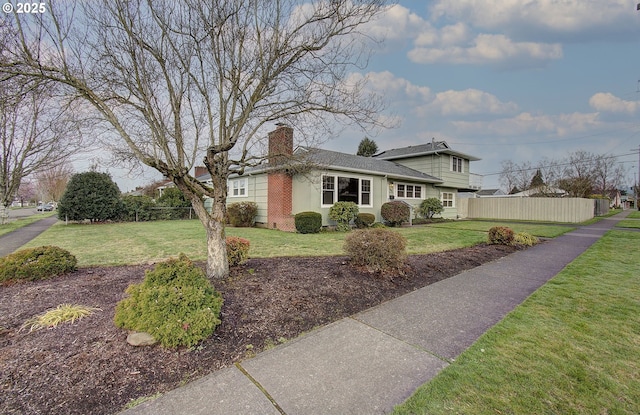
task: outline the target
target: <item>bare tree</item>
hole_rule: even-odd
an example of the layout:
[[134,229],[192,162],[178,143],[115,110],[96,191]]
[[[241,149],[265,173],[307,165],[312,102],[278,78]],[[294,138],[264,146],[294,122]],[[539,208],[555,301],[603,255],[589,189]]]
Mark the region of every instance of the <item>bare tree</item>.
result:
[[511,160],[505,160],[501,163],[502,167],[502,170],[500,174],[500,182],[509,194],[527,190],[535,173],[536,169],[529,161],[522,162],[521,164],[516,163]]
[[23,179],[29,176],[55,167],[69,158],[78,148],[81,138],[77,125],[60,106],[59,102],[54,93],[55,89],[42,81],[27,82],[23,79],[13,78],[0,82],[0,204],[6,206],[10,204],[21,186]]
[[598,194],[608,198],[610,193],[619,189],[627,172],[623,165],[617,161],[616,157],[604,155],[595,156],[593,173],[594,183],[594,191]]
[[67,163],[62,163],[49,169],[44,170],[37,174],[36,177],[38,193],[47,200],[59,201],[64,193],[68,182],[74,171],[72,166]]
[[[383,0],[321,0],[311,3],[293,0],[144,1],[105,0],[93,2],[54,3],[46,14],[35,16],[9,15],[4,17],[16,35],[0,61],[0,70],[5,78],[15,76],[52,81],[65,86],[69,95],[85,99],[122,140],[112,148],[121,158],[141,161],[170,178],[189,200],[207,232],[208,248],[207,274],[212,278],[228,275],[224,226],[228,176],[265,161],[261,152],[266,125],[281,121],[300,128],[299,133],[324,132],[335,122],[356,124],[364,127],[379,125],[380,99],[365,94],[365,81],[349,82],[349,70],[363,68],[371,48],[360,28],[383,11]],[[211,187],[197,181],[188,171],[201,156],[214,182]],[[213,200],[212,212],[205,210],[204,197]]]

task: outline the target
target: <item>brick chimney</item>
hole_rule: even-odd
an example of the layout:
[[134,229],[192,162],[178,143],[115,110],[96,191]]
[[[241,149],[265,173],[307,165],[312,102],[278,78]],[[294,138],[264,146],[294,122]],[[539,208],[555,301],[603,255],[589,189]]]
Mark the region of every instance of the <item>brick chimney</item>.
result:
[[[292,214],[292,177],[284,171],[275,171],[268,174],[267,216],[268,220],[268,227],[288,231],[295,231],[295,227],[294,218]],[[278,128],[268,134],[268,160],[270,165],[275,166],[286,163],[293,153],[293,129],[283,124],[276,124]]]
[[199,177],[209,173],[206,167],[204,166],[195,166],[194,177]]

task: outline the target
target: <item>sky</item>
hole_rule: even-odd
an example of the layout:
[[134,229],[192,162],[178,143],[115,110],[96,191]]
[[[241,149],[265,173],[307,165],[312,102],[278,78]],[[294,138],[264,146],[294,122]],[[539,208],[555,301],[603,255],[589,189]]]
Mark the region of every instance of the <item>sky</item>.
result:
[[[399,127],[368,136],[383,150],[443,140],[456,150],[482,159],[471,163],[470,172],[483,175],[483,188],[498,188],[501,163],[506,160],[536,163],[545,157],[557,160],[579,150],[615,156],[628,170],[628,184],[632,185],[638,170],[638,151],[640,143],[640,11],[636,11],[637,0],[401,0],[363,30],[385,38],[385,42],[377,48],[366,70],[352,76],[367,76],[372,89],[386,98],[388,114],[401,122]],[[361,131],[346,130],[323,145],[327,149],[355,154],[359,141],[366,135]],[[129,174],[114,170],[112,174],[123,192],[159,177],[152,174]]]

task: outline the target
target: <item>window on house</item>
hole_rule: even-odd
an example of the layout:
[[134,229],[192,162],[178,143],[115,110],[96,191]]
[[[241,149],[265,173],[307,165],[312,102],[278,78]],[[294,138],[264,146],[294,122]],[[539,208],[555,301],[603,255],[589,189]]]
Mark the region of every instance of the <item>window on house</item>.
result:
[[371,180],[340,176],[336,176],[322,175],[322,205],[328,206],[333,204],[337,201],[342,201],[353,202],[362,206],[370,206],[371,202]]
[[245,178],[237,179],[229,181],[228,196],[233,197],[243,197],[247,195],[248,180]]
[[400,198],[415,199],[420,199],[422,195],[422,186],[418,185],[402,184],[396,184],[396,197]]
[[455,156],[451,156],[451,171],[463,173],[463,159]]
[[448,192],[443,192],[441,195],[441,200],[443,207],[454,207],[454,193]]

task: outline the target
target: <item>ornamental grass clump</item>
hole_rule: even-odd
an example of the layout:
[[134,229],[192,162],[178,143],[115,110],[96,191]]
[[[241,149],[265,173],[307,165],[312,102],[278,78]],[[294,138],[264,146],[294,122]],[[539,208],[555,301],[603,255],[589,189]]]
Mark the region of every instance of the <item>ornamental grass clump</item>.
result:
[[29,332],[45,328],[53,328],[64,322],[72,322],[91,315],[95,311],[101,311],[101,309],[97,308],[71,304],[62,304],[54,309],[49,310],[42,314],[34,317],[26,321],[22,326],[20,330],[29,329]]
[[404,236],[393,230],[376,228],[377,229],[369,229],[357,230],[346,236],[344,247],[346,254],[351,258],[351,263],[357,266],[363,266],[372,272],[396,270],[401,269],[404,265],[406,257],[406,246],[407,242]]
[[516,245],[528,247],[532,246],[538,243],[539,243],[539,239],[535,236],[525,232],[519,232],[521,233],[516,233],[514,236],[514,242],[512,242]]
[[147,271],[143,283],[130,285],[125,292],[129,295],[117,304],[114,321],[117,327],[135,331],[145,332],[151,335],[163,346],[169,348],[180,346],[191,347],[210,336],[220,323],[219,317],[223,301],[222,297],[213,287],[202,269],[194,265],[183,253],[178,258],[157,264],[153,270]]
[[23,281],[32,281],[50,278],[76,270],[77,261],[76,257],[69,252],[61,248],[54,246],[43,246],[41,247],[31,248],[18,251],[4,257],[0,258],[0,283]]

